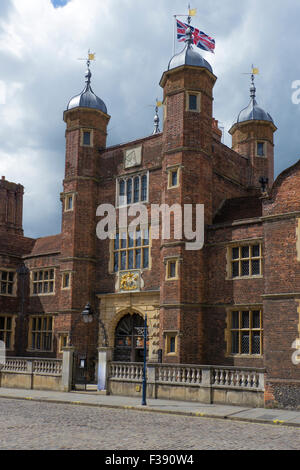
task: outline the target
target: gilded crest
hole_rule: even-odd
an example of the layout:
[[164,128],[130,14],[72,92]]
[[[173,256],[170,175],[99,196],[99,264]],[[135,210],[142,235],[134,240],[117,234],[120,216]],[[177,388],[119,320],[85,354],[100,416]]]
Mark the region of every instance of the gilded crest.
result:
[[137,273],[129,272],[122,275],[121,274],[120,283],[120,290],[125,290],[127,291],[134,290],[138,289],[139,285],[138,284],[139,277]]

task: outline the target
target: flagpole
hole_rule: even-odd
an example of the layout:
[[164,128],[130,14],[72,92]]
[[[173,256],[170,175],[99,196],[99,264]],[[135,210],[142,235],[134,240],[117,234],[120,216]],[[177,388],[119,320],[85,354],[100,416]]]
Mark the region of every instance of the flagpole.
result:
[[174,15],[173,36],[173,56],[175,55],[175,51],[176,37],[177,24],[176,21],[177,15]]
[[191,22],[190,9],[190,3],[188,6],[189,16],[188,14],[188,19],[187,19],[189,26]]

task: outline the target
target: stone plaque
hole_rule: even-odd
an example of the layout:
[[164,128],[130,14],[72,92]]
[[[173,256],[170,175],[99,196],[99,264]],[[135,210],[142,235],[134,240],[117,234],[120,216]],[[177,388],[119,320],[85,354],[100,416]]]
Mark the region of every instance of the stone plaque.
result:
[[124,163],[125,168],[130,168],[136,166],[141,165],[142,159],[142,146],[138,146],[140,147],[137,147],[125,150]]

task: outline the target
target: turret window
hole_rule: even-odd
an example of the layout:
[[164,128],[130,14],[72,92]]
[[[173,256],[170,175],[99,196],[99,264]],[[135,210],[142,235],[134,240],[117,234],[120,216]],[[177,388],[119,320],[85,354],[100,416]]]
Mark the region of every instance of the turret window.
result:
[[189,96],[189,109],[192,110],[197,110],[197,95],[193,95],[191,93]]
[[180,279],[179,278],[179,258],[177,257],[173,257],[175,258],[165,259],[166,269],[166,275],[165,279],[169,281],[176,280]]
[[73,198],[73,194],[68,194],[67,196],[66,194],[65,201],[65,211],[72,211],[73,209],[73,202],[74,202]]
[[166,354],[171,355],[176,355],[177,351],[177,344],[178,332],[176,331],[172,332],[167,331],[169,332],[164,332],[165,338],[165,350]]
[[167,168],[168,176],[168,189],[175,188],[177,188],[178,187],[180,183],[179,184],[180,167],[178,166],[176,167],[172,166],[174,167]]
[[201,94],[198,92],[192,92],[192,91],[186,93],[186,111],[200,112],[200,108]]
[[265,155],[265,142],[257,142],[257,156],[262,157],[266,156]]
[[87,131],[83,133],[83,141],[84,145],[86,145],[90,146],[91,142],[91,136],[90,132],[87,132]]
[[71,285],[71,273],[69,272],[64,272],[62,276],[62,289],[70,289]]
[[81,146],[93,147],[93,131],[88,129],[81,129]]

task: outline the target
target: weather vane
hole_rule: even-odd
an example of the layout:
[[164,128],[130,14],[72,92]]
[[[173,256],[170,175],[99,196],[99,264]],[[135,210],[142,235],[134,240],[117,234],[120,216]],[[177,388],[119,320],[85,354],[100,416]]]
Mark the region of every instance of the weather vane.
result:
[[255,67],[254,66],[252,63],[252,71],[251,73],[247,72],[249,73],[242,73],[246,75],[251,75],[251,80],[254,85],[255,74],[256,75],[260,74],[259,73],[259,69]]
[[190,4],[188,4],[188,19],[187,17],[188,24],[190,24],[192,19],[192,16],[195,16],[197,11],[196,9],[192,9],[190,8]]
[[184,14],[182,14],[172,15],[176,18],[177,17],[187,17],[188,24],[190,24],[193,16],[196,16],[197,10],[198,9],[192,9],[190,8],[190,4],[188,4],[188,15]]
[[90,62],[96,60],[95,57],[95,53],[91,53],[89,48],[88,53],[88,57],[86,58],[80,58],[77,60],[82,60],[86,61],[88,67],[90,66]]

